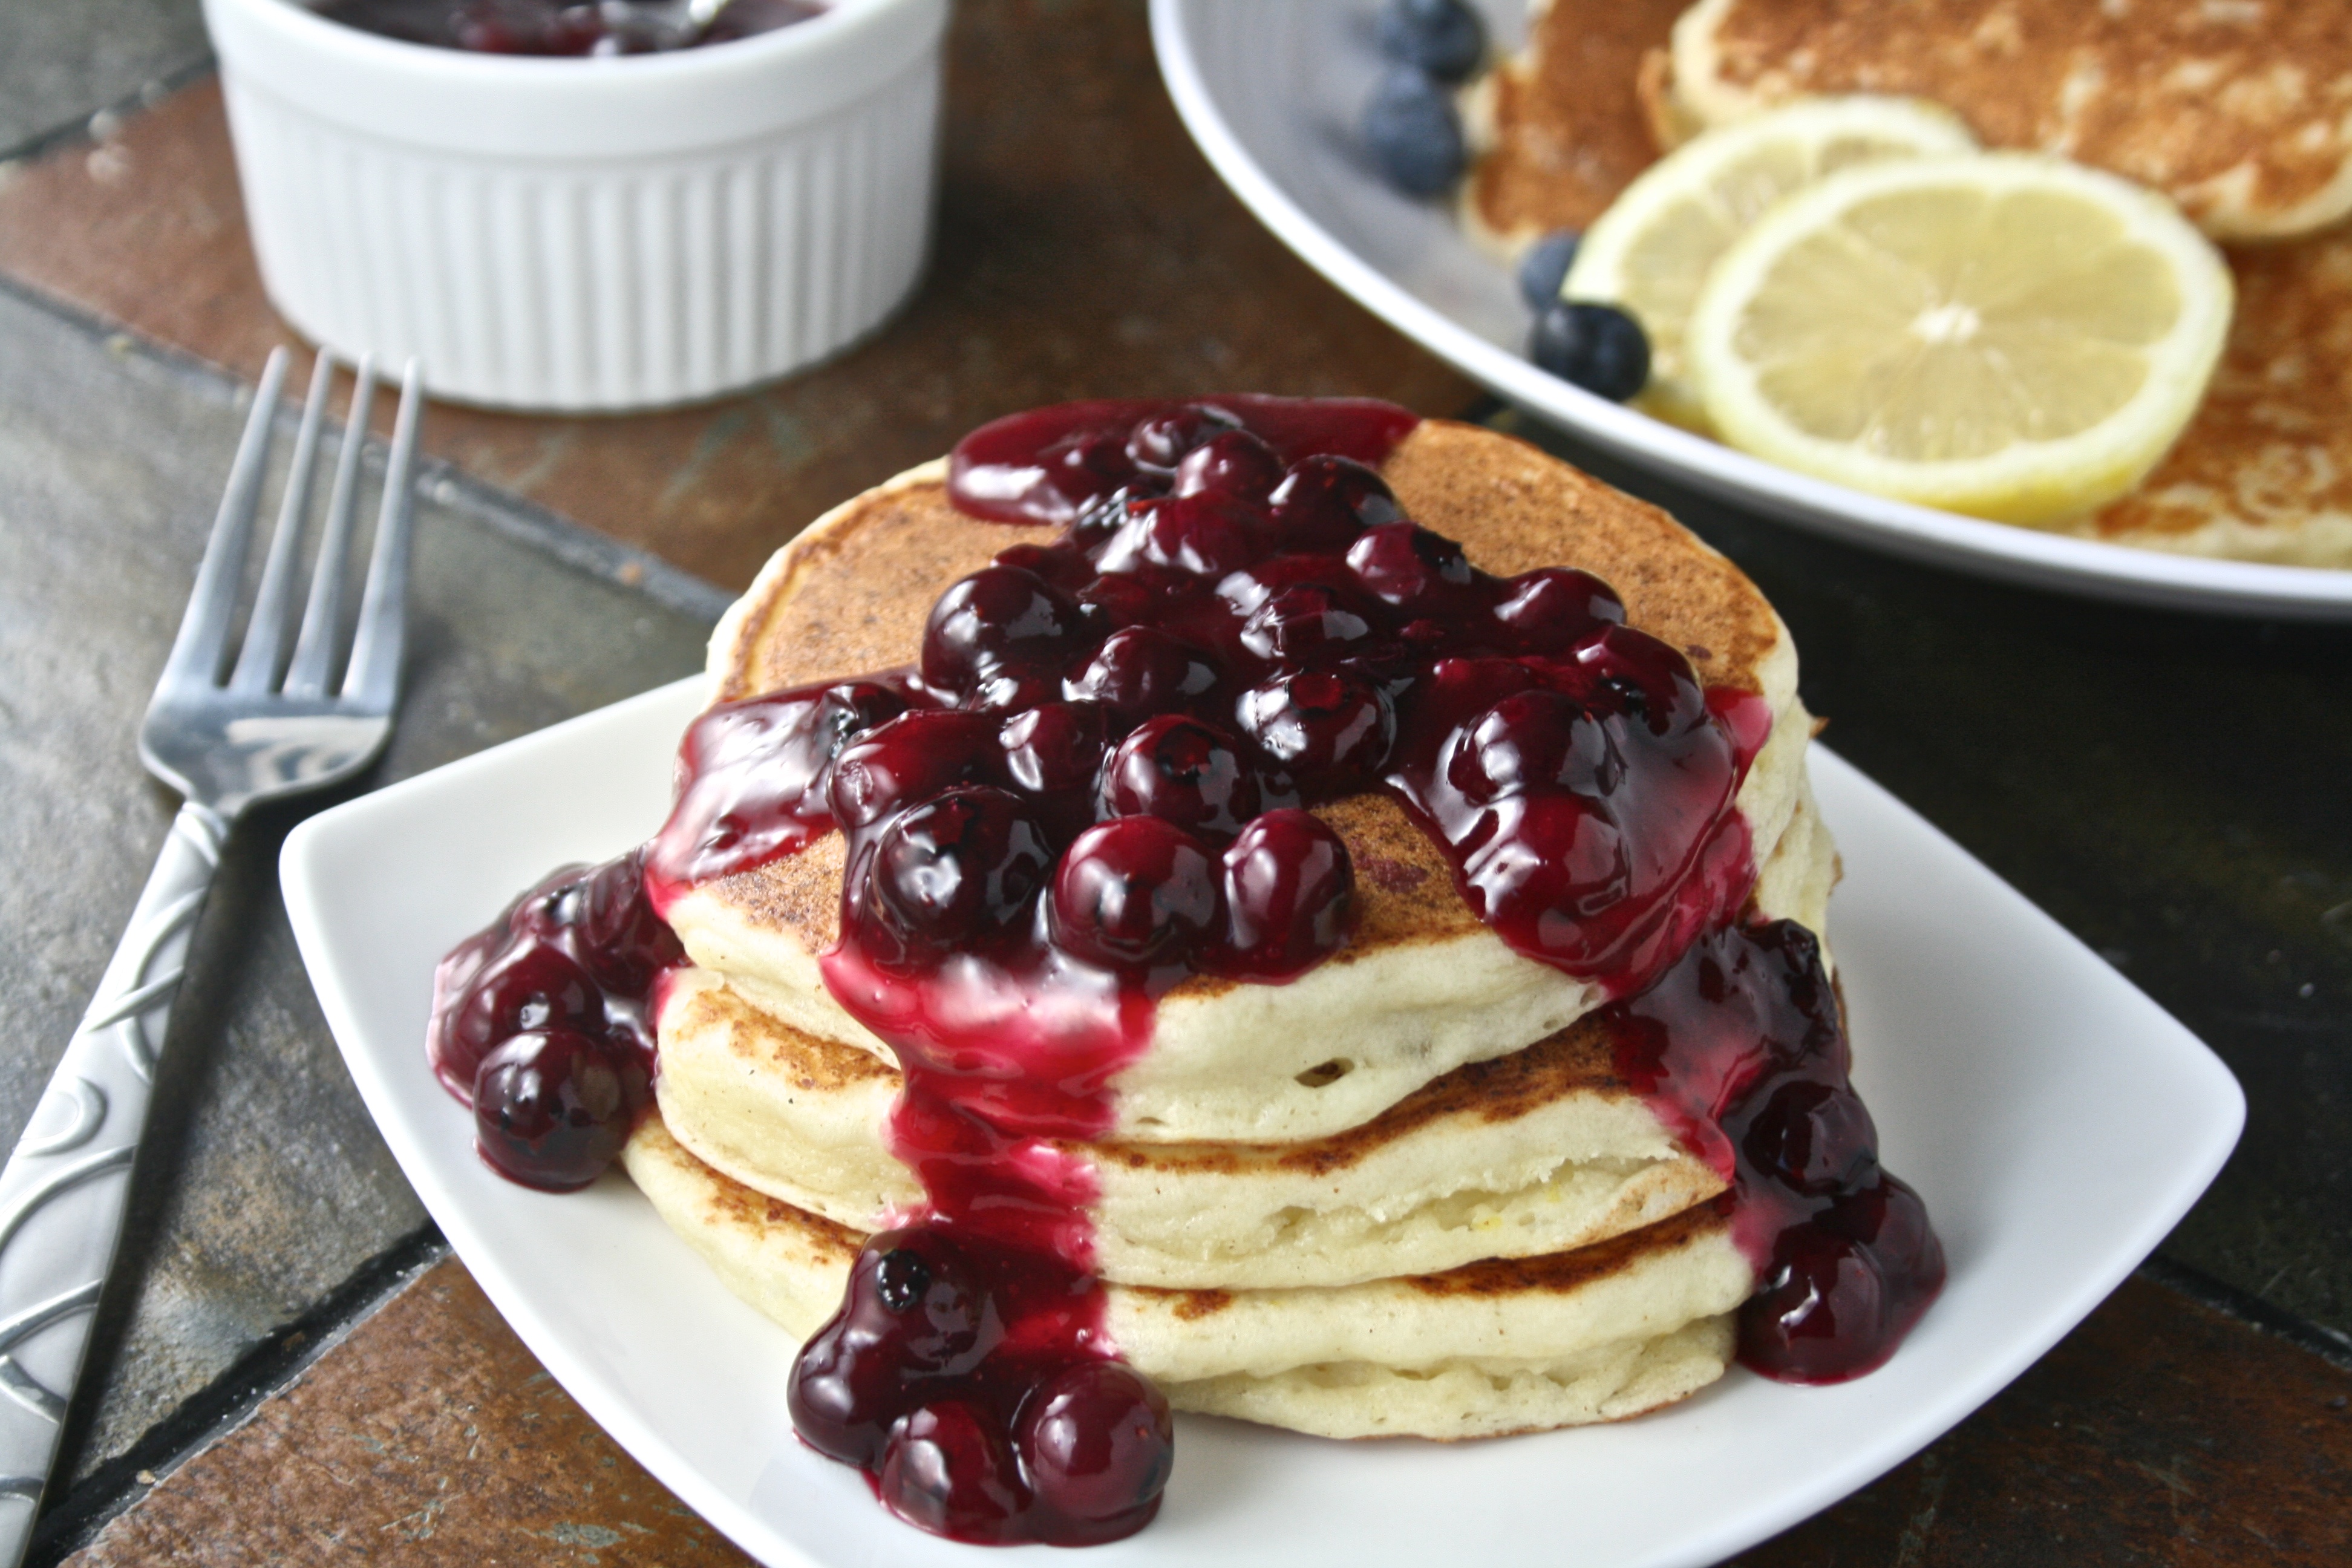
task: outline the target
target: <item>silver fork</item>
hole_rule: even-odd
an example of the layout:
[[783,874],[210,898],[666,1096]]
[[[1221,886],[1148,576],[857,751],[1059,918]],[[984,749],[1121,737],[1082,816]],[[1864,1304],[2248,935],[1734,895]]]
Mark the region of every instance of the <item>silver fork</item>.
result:
[[241,648],[228,667],[229,638],[288,361],[283,348],[269,357],[183,622],[142,724],[139,751],[147,768],[185,799],[94,997],[0,1177],[0,1563],[14,1568],[27,1544],[88,1342],[92,1316],[121,1235],[131,1169],[147,1118],[156,1059],[198,915],[231,827],[251,805],[342,781],[375,759],[391,733],[400,669],[420,384],[417,364],[407,365],[354,643],[341,681],[330,689],[358,500],[359,467],[375,383],[372,361],[363,358],[335,467],[307,605],[288,655],[294,583],[332,364],[322,352],[315,363],[279,515]]

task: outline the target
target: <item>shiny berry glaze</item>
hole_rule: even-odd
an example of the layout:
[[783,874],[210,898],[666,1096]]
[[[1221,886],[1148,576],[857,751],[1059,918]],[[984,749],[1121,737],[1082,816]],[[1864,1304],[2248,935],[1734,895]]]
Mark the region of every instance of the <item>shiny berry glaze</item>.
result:
[[1227,431],[1245,428],[1261,439],[1283,466],[1327,455],[1374,466],[1419,422],[1416,416],[1391,405],[1363,399],[1299,400],[1242,395],[1201,404],[1112,400],[1060,405],[1015,415],[983,426],[960,442],[950,459],[950,492],[958,508],[975,516],[1013,522],[1066,522],[1123,487],[1176,488],[1177,470],[1186,458]]
[[795,1362],[787,1394],[797,1431],[819,1452],[865,1469],[892,1511],[934,1532],[990,1544],[1034,1539],[1074,1546],[1114,1539],[1138,1530],[1154,1515],[1174,1457],[1169,1407],[1150,1383],[1108,1357],[1092,1280],[1009,1247],[969,1244],[958,1226],[933,1222],[872,1237],[855,1265],[841,1311],[813,1337]]
[[614,56],[709,46],[796,24],[822,14],[824,6],[810,0],[733,0],[705,27],[696,32],[656,5],[601,5],[593,0],[330,0],[315,8],[320,16],[346,26],[404,42],[471,52],[543,56]]
[[907,710],[906,681],[885,679],[834,682],[716,707],[698,718],[680,746],[674,809],[646,853],[654,900],[661,908],[695,884],[799,850],[833,826],[825,795],[833,762],[851,739]]
[[1618,1068],[1691,1148],[1734,1184],[1734,1237],[1758,1269],[1759,1290],[1741,1311],[1739,1353],[1745,1365],[1783,1382],[1842,1382],[1881,1366],[1941,1290],[1945,1258],[1916,1193],[1878,1166],[1874,1124],[1849,1082],[1850,1055],[1839,997],[1822,967],[1816,937],[1792,921],[1737,923],[1700,937],[1645,993],[1620,1003]]
[[518,900],[493,923],[455,949],[437,967],[427,1054],[442,1083],[476,1112],[478,1152],[495,1169],[523,1184],[554,1191],[586,1185],[610,1163],[648,1101],[656,1050],[652,1018],[661,977],[684,961],[677,938],[644,896],[639,850],[598,866],[561,869]]

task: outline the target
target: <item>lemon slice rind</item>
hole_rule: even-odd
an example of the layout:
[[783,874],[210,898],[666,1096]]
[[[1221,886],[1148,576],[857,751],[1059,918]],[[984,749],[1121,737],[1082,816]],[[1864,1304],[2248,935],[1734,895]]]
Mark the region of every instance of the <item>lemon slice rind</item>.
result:
[[[2235,291],[2221,254],[2160,195],[2053,155],[2005,153],[1884,163],[1841,172],[1783,198],[1717,260],[1690,317],[1685,346],[1711,424],[1730,445],[1780,465],[1875,494],[1999,521],[2058,525],[2127,491],[2163,457],[2196,409],[2225,342]],[[1864,258],[1851,271],[1922,282],[1934,268],[1862,239],[1854,222],[1885,234],[1893,202],[1914,203],[2037,200],[2038,219],[2076,217],[2087,232],[2107,227],[2108,264],[2076,279],[2075,301],[2101,322],[2134,312],[2113,296],[2152,258],[2175,295],[2169,327],[2144,345],[2119,343],[2048,310],[2049,297],[2068,298],[2064,281],[2042,283],[2042,313],[2008,317],[2010,342],[2029,353],[2042,384],[2015,374],[2014,357],[1990,341],[1975,356],[1988,383],[2002,375],[2053,405],[2064,388],[2047,382],[2103,374],[2111,383],[2134,355],[2143,363],[2137,387],[2092,424],[2050,438],[2017,436],[1984,454],[1937,458],[1888,452],[1884,413],[1855,437],[1834,438],[1808,430],[1766,390],[1765,351],[1784,385],[1808,377],[1825,388],[1827,371],[1807,372],[1804,353],[1819,367],[1855,366],[1895,375],[1951,322],[2004,322],[1997,298],[1942,299],[1912,315],[1899,333],[1883,329],[1918,301],[1911,293],[1893,303],[1823,278],[1824,244]],[[1958,254],[1939,258],[1944,278],[2001,273],[2003,257],[1981,246],[1973,272]],[[1810,289],[1822,308],[1808,314],[1796,302]],[[2157,320],[2162,303],[2150,299],[2139,314]]]
[[1927,100],[1871,94],[1807,99],[1705,133],[1677,149],[1635,178],[1588,230],[1560,290],[1562,299],[1613,304],[1633,313],[1651,340],[1652,376],[1634,405],[1661,418],[1705,432],[1708,421],[1683,353],[1684,323],[1711,262],[1775,200],[1828,173],[1863,160],[1974,152],[1976,143],[1956,114]]

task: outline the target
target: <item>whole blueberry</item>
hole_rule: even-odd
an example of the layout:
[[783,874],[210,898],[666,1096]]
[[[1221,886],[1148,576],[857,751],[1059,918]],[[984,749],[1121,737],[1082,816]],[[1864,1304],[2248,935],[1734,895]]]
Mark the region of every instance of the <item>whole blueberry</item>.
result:
[[1516,277],[1520,294],[1531,310],[1540,313],[1559,300],[1563,283],[1573,264],[1580,244],[1580,232],[1566,228],[1553,231],[1533,244],[1521,258]]
[[1048,892],[1048,930],[1054,944],[1089,962],[1118,969],[1163,963],[1179,956],[1223,923],[1218,861],[1213,849],[1177,824],[1155,816],[1113,817],[1080,834],[1066,853]]
[[1020,1540],[1024,1500],[1016,1464],[1002,1430],[982,1408],[961,1400],[947,1399],[918,1406],[890,1427],[874,1479],[877,1497],[892,1513],[931,1533],[978,1544],[1011,1544]]
[[1561,300],[1551,303],[1538,315],[1530,342],[1529,357],[1539,368],[1596,395],[1620,403],[1640,392],[1649,377],[1650,350],[1646,335],[1637,321],[1625,311],[1605,304]]
[[649,1092],[644,1066],[630,1053],[571,1027],[552,1026],[513,1035],[482,1059],[473,1086],[478,1149],[485,1163],[520,1184],[548,1191],[566,1191],[588,1184],[616,1159]]
[[1153,1516],[1172,1468],[1174,1435],[1167,1400],[1149,1381],[1119,1361],[1085,1360],[1065,1368],[1023,1400],[1012,1439],[1041,1507],[1058,1518],[1062,1529],[1052,1538],[1058,1543],[1079,1544],[1111,1540],[1132,1532]]
[[1366,107],[1362,131],[1376,166],[1391,185],[1409,195],[1426,196],[1444,193],[1459,178],[1467,163],[1467,147],[1459,115],[1446,89],[1426,72],[1409,66],[1397,66],[1384,73]]
[[1415,67],[1440,80],[1456,83],[1471,74],[1485,54],[1485,29],[1479,15],[1463,0],[1387,0],[1378,16],[1378,41],[1382,53],[1397,62]]
[[1024,910],[1055,859],[1046,834],[1020,798],[1008,791],[982,784],[953,787],[896,816],[877,840],[869,868],[876,900],[871,911],[900,942],[915,950],[950,951],[1013,922]]

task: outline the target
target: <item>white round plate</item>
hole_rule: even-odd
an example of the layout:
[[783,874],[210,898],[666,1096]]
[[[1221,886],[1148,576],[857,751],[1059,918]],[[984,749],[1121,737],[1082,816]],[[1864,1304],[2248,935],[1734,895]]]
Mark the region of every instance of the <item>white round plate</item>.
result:
[[[1360,145],[1356,122],[1382,64],[1371,38],[1376,0],[1151,0],[1151,20],[1161,71],[1185,124],[1220,175],[1276,237],[1368,309],[1504,399],[1631,463],[1756,510],[1858,545],[2016,583],[2171,608],[2321,620],[2352,620],[2352,572],[2204,559],[2128,548],[1985,521],[1877,497],[1790,472],[1590,395],[1537,369],[1522,356],[1530,319],[1507,270],[1466,239],[1445,205],[1403,197],[1376,176]],[[1475,0],[1499,48],[1515,48],[1524,36],[1526,0]]]
[[617,1173],[576,1194],[541,1194],[497,1178],[471,1149],[471,1120],[433,1079],[422,1046],[437,958],[554,865],[605,858],[646,838],[665,816],[675,741],[700,701],[699,679],[656,690],[331,808],[295,828],[280,861],[289,914],[327,1019],[385,1141],[451,1244],[520,1338],[594,1419],[686,1502],[771,1568],[1005,1564],[1416,1568],[1454,1562],[1573,1562],[1586,1568],[1681,1568],[1717,1561],[1804,1518],[1902,1461],[1989,1398],[2095,1307],[2179,1219],[2220,1168],[2242,1126],[2243,1096],[2221,1061],[2129,982],[1922,819],[1821,746],[1811,749],[1812,783],[1845,863],[1830,922],[1857,1047],[1856,1074],[1893,1167],[1924,1195],[1951,1261],[1948,1289],[1885,1369],[1834,1388],[1788,1387],[1738,1370],[1685,1403],[1633,1421],[1482,1443],[1338,1443],[1208,1417],[1180,1417],[1177,1463],[1163,1514],[1137,1538],[1082,1554],[1034,1546],[994,1555],[922,1535],[883,1512],[859,1477],[795,1441],[783,1399],[794,1342],[728,1292]]

